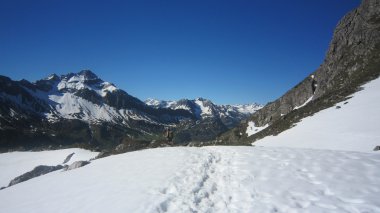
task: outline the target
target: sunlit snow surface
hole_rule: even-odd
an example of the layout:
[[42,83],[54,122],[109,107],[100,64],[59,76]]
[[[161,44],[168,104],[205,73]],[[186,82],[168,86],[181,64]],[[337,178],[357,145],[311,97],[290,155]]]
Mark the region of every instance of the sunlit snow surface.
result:
[[363,85],[364,89],[354,94],[352,98],[337,104],[333,107],[321,111],[312,116],[305,118],[294,127],[276,136],[270,136],[258,141],[254,143],[255,145],[270,146],[278,146],[323,149],[361,151],[372,152],[375,146],[380,145],[380,78]]
[[366,153],[266,147],[215,147],[193,148],[186,147],[182,148],[163,148],[140,151],[113,156],[93,161],[87,166],[66,172],[58,171],[13,186],[0,191],[1,212],[174,212],[296,212],[380,212],[380,155],[376,153]]

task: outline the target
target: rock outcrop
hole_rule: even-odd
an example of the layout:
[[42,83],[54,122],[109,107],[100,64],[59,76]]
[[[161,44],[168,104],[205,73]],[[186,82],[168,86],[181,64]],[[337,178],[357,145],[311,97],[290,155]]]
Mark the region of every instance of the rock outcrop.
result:
[[34,169],[26,173],[15,178],[9,183],[8,187],[12,186],[19,183],[26,181],[39,176],[44,175],[51,172],[62,169],[63,167],[62,165],[52,166],[41,165],[34,168]]
[[72,156],[76,153],[72,152],[74,153],[69,154],[65,159],[63,162],[63,164],[69,163],[68,162],[71,160]]
[[264,130],[248,138],[246,133],[247,122],[241,124],[236,128],[223,135],[220,140],[227,141],[239,141],[243,140],[251,142],[269,135],[275,135],[291,127],[302,118],[319,111],[347,98],[347,96],[353,93],[363,84],[368,81],[378,77],[380,73],[380,0],[363,0],[360,6],[343,17],[336,28],[324,61],[319,68],[290,90],[277,100],[268,104],[254,114],[249,120],[254,122],[256,126],[261,126],[270,125]]

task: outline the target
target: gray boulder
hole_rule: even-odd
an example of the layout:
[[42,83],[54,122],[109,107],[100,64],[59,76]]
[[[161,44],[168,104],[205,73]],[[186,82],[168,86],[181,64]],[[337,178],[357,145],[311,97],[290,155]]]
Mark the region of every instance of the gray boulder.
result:
[[63,166],[62,165],[52,166],[41,165],[34,168],[34,169],[22,175],[15,178],[9,183],[8,187],[28,180],[45,174],[58,170],[63,168]]

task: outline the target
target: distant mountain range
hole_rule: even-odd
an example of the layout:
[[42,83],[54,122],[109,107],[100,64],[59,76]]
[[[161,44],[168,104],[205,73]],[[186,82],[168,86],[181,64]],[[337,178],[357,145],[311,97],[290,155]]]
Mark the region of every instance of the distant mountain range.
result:
[[[108,148],[123,143],[133,143],[136,147],[144,146],[154,140],[164,140],[162,133],[167,126],[176,130],[175,143],[182,143],[195,140],[211,140],[221,133],[239,124],[241,120],[246,118],[262,106],[257,104],[245,105],[216,105],[205,99],[170,101],[172,102],[150,100],[143,102],[112,84],[101,79],[88,69],[83,71],[60,76],[53,74],[44,79],[32,83],[26,80],[14,81],[7,77],[0,75],[0,147],[5,148],[47,146],[54,146],[76,144],[84,144],[94,147]],[[206,131],[192,132],[192,129],[203,128],[205,124],[209,127]],[[185,136],[181,135],[182,131]]]
[[257,103],[240,105],[217,105],[209,100],[201,98],[197,98],[193,100],[183,99],[176,101],[165,101],[153,99],[149,99],[145,101],[146,104],[153,107],[158,109],[161,108],[176,110],[180,109],[188,111],[190,113],[200,120],[210,118],[218,118],[222,120],[223,124],[230,128],[234,127],[242,120],[247,118],[259,109],[261,109],[263,106]]

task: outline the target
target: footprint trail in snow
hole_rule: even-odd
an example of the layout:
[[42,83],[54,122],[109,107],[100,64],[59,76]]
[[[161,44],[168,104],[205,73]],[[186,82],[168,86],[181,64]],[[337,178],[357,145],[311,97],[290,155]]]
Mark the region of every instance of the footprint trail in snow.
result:
[[219,150],[210,148],[204,149],[200,152],[192,153],[188,164],[183,170],[178,172],[174,178],[170,182],[168,186],[163,187],[159,192],[163,194],[163,199],[159,201],[156,205],[147,210],[147,212],[237,212],[248,211],[254,206],[242,206],[237,203],[243,200],[247,203],[253,203],[253,199],[252,190],[248,189],[244,182],[253,183],[253,177],[248,174],[240,171],[238,176],[237,167],[234,165],[236,152],[222,152]]
[[190,153],[187,161],[182,170],[176,172],[174,176],[163,186],[155,192],[157,196],[156,202],[145,208],[145,212],[171,213],[180,212],[232,212],[316,212],[380,212],[380,202],[374,201],[373,196],[380,195],[378,187],[371,188],[376,182],[380,182],[380,176],[374,175],[374,171],[379,175],[376,164],[380,160],[377,155],[372,159],[363,158],[366,154],[350,152],[305,150],[301,149],[257,148],[250,149],[225,147],[206,147]]

